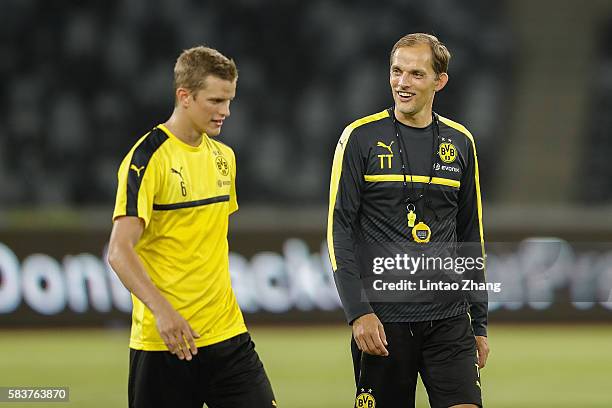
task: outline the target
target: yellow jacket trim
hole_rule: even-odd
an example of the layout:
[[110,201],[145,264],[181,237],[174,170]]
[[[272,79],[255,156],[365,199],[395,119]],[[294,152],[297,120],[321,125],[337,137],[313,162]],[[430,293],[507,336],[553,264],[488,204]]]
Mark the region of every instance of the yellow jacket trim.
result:
[[448,126],[457,130],[467,136],[470,141],[471,141],[474,154],[475,168],[475,182],[477,201],[477,209],[478,213],[479,229],[481,244],[481,248],[483,259],[485,259],[484,236],[483,230],[482,211],[481,194],[480,190],[479,173],[478,161],[477,156],[475,143],[473,135],[462,125],[447,118],[438,115],[440,121]]
[[[404,175],[400,174],[387,174],[383,175],[363,175],[366,182],[404,182]],[[456,188],[460,188],[460,181],[456,180],[436,177],[432,177],[431,184],[434,184],[448,186]],[[406,180],[418,183],[429,183],[429,176],[411,175],[406,175]]]
[[346,127],[341,135],[335,151],[330,182],[330,195],[328,215],[327,241],[331,264],[334,271],[337,271],[337,266],[333,242],[333,214],[335,206],[337,193],[339,182],[341,176],[344,152],[351,134],[353,130],[363,125],[389,117],[389,112],[385,109],[384,111],[364,117],[353,122]]

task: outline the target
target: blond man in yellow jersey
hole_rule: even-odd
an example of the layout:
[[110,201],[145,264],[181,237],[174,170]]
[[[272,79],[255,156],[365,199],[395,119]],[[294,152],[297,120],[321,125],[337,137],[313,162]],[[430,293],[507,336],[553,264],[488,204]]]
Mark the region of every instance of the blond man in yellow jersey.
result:
[[173,113],[165,123],[156,126],[136,143],[123,160],[118,173],[118,188],[109,247],[109,263],[132,294],[133,306],[130,342],[130,365],[128,397],[130,407],[202,407],[205,402],[209,408],[276,407],[270,383],[249,335],[231,285],[228,267],[228,216],[238,209],[235,187],[236,164],[232,149],[216,140],[235,94],[238,74],[234,62],[213,49],[201,46],[184,51],[178,58],[174,69],[175,105]]

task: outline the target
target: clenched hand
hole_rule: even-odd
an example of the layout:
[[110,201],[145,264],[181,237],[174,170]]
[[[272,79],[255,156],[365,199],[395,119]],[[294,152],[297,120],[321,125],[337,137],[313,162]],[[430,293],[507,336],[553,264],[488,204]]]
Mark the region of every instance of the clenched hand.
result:
[[373,355],[384,356],[388,356],[390,352],[384,347],[388,345],[383,325],[374,313],[371,313],[358,317],[352,324],[353,336],[359,349],[364,352]]

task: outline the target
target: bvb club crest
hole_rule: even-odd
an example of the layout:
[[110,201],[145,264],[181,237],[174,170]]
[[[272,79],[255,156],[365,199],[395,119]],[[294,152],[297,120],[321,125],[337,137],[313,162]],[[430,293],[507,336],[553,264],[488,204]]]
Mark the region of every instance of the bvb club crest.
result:
[[217,169],[220,173],[221,175],[226,176],[229,174],[229,165],[226,159],[222,156],[217,156],[216,161],[215,159]]
[[438,154],[441,160],[445,163],[451,163],[455,161],[457,155],[457,151],[455,147],[452,143],[448,142],[440,143]]
[[367,392],[362,392],[356,397],[355,406],[357,408],[375,408],[376,404],[375,399],[373,395]]

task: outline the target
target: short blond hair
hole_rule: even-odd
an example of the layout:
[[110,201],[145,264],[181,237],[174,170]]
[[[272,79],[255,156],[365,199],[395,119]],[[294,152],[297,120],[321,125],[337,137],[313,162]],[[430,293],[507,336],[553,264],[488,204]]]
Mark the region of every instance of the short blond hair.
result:
[[433,69],[437,77],[442,73],[447,73],[449,62],[451,58],[451,55],[446,46],[433,35],[422,33],[413,33],[404,36],[396,42],[391,51],[390,58],[390,63],[392,63],[393,57],[398,48],[413,46],[419,44],[428,44],[432,53],[432,61]]
[[203,46],[198,46],[183,51],[177,59],[174,69],[174,84],[175,90],[179,88],[184,88],[194,92],[204,88],[207,76],[212,75],[225,80],[234,81],[238,76],[237,68],[233,60],[225,56],[215,49]]

